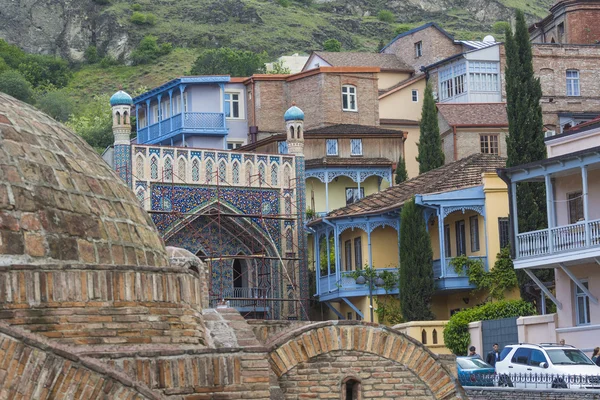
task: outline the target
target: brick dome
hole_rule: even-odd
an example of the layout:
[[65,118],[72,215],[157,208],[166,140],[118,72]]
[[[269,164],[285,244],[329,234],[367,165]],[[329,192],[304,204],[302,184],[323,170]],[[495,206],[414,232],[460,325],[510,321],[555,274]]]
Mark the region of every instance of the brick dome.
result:
[[190,263],[170,264],[163,242],[149,216],[141,207],[133,192],[83,139],[36,109],[0,92],[0,320],[69,345],[93,346],[96,350],[106,346],[157,345],[206,345],[206,332],[201,314],[205,282],[198,269],[187,268]]

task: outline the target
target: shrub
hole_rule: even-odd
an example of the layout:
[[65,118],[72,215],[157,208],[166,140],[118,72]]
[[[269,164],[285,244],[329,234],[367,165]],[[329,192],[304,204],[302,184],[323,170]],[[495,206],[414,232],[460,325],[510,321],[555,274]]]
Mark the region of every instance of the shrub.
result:
[[110,0],[93,0],[94,2],[95,3],[101,5],[106,5],[110,4]]
[[71,77],[71,71],[68,64],[65,60],[56,57],[44,55],[28,55],[18,67],[19,72],[30,82],[33,87],[38,87],[53,86],[57,88],[61,88],[67,85]]
[[100,62],[100,66],[103,68],[106,68],[111,66],[118,65],[119,63],[116,59],[112,57],[107,55],[108,56],[103,57]]
[[10,70],[0,74],[0,91],[3,92],[20,100],[28,103],[32,101],[33,92],[31,85],[19,72]]
[[131,7],[133,11],[140,11],[142,10],[142,6],[140,4],[136,3],[131,6]]
[[323,47],[325,51],[334,52],[340,52],[341,50],[341,42],[335,39],[328,39],[323,43]]
[[133,64],[136,65],[146,64],[151,62],[155,60],[160,56],[169,53],[172,49],[172,45],[169,43],[165,43],[159,46],[157,37],[150,35],[143,38],[137,48],[132,52],[131,57]]
[[485,304],[455,313],[450,319],[444,330],[444,341],[446,346],[456,355],[463,355],[467,354],[467,350],[470,343],[470,335],[468,331],[468,324],[472,322],[505,318],[534,315],[535,309],[532,304],[521,300],[516,300],[504,301]]
[[157,20],[157,18],[154,14],[148,13],[146,15],[146,19],[145,23],[148,25],[155,25]]
[[245,77],[256,73],[264,72],[264,64],[268,56],[266,52],[256,53],[249,51],[236,50],[226,47],[216,49],[211,49],[202,51],[192,67],[191,74],[196,75],[210,75],[227,74],[236,77]]
[[156,23],[157,18],[154,14],[148,13],[143,13],[136,11],[135,10],[130,18],[130,22],[131,22],[138,25],[155,25]]
[[288,7],[290,4],[290,0],[276,0],[279,5],[283,7]]
[[386,22],[390,23],[394,22],[395,18],[393,13],[391,11],[387,10],[380,10],[377,15],[378,20],[383,21],[381,22]]
[[6,71],[10,69],[10,68],[6,62],[1,56],[0,58],[0,74],[1,74]]
[[50,91],[46,93],[37,101],[36,106],[41,110],[60,122],[65,122],[69,119],[73,112],[73,103],[69,96],[64,92],[54,90],[56,91]]
[[492,26],[492,30],[495,34],[504,35],[507,29],[510,29],[510,25],[508,22],[504,21],[496,21]]
[[84,54],[84,58],[88,64],[94,64],[101,60],[100,59],[96,46],[90,46],[85,50]]
[[395,28],[394,33],[397,35],[404,33],[410,30],[411,29],[410,25],[404,24],[400,24]]

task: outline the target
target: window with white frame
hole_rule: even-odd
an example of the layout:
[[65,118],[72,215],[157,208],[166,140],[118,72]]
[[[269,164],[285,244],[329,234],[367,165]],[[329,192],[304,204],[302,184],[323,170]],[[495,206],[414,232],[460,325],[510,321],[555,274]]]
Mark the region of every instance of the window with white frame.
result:
[[484,92],[499,92],[499,64],[496,62],[479,62],[471,61],[469,64],[469,88],[471,91]]
[[579,71],[575,70],[566,70],[567,96],[580,96],[580,88],[579,75]]
[[454,87],[454,95],[458,95],[462,94],[466,92],[466,63],[460,63],[462,64],[453,65]]
[[357,98],[356,87],[351,85],[343,85],[342,88],[342,107],[344,111],[357,111]]
[[188,112],[188,94],[189,93],[185,92],[183,94],[183,107],[184,112]]
[[243,142],[228,141],[227,144],[227,149],[229,150],[233,150],[239,148],[243,146]]
[[412,102],[418,102],[418,90],[414,89],[413,89],[411,94],[412,96]]
[[[590,324],[590,317],[589,298],[582,289],[575,285],[575,294],[576,316],[576,325],[585,325]],[[580,281],[586,289],[589,289],[588,281]]]
[[480,250],[479,233],[479,222],[478,217],[477,215],[469,217],[470,230],[471,252],[476,252]]
[[240,93],[236,92],[226,92],[224,95],[224,102],[225,106],[224,110],[226,118],[235,119],[240,119],[242,118],[240,98]]
[[450,66],[445,68],[439,72],[440,86],[440,99],[443,100],[453,97],[454,93],[453,82],[452,67]]
[[346,205],[349,205],[354,203],[358,201],[362,198],[364,197],[364,188],[360,188],[360,192],[358,188],[346,188]]
[[327,139],[326,142],[326,155],[329,156],[337,156],[338,154],[338,143],[337,139]]
[[151,106],[151,111],[152,119],[151,124],[153,124],[158,123],[159,119],[159,111],[158,104],[156,104]]
[[440,87],[440,99],[443,100],[465,93],[467,88],[466,85],[466,65],[464,62],[457,64],[451,65],[439,71]]
[[351,156],[362,156],[362,139],[351,139]]
[[480,147],[481,153],[486,154],[492,154],[499,155],[498,146],[498,135],[491,134],[493,135],[480,135]]
[[177,115],[177,114],[181,113],[181,97],[178,93],[177,95],[173,96],[172,100],[173,108],[173,115]]
[[418,58],[422,56],[423,55],[422,46],[422,41],[419,41],[414,44],[415,53],[415,57]]

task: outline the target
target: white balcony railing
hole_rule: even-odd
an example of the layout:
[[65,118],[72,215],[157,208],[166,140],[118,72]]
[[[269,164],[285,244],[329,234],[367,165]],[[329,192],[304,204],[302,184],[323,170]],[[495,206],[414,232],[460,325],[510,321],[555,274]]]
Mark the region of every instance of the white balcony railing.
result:
[[221,295],[217,296],[211,296],[211,307],[216,307],[218,301],[225,298],[229,303],[230,307],[250,307],[255,306],[264,308],[268,298],[270,297],[269,290],[265,288],[247,287],[236,287],[234,288],[230,288],[224,289]]
[[578,222],[574,224],[547,229],[524,233],[517,235],[517,258],[523,258],[541,256],[579,250],[600,245],[600,220]]

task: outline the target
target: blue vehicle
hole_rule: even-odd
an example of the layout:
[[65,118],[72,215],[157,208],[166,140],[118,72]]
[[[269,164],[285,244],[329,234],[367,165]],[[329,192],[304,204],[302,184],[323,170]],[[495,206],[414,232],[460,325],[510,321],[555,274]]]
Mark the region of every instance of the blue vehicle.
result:
[[457,363],[458,377],[462,386],[494,386],[495,376],[495,368],[485,362],[478,357],[457,357],[456,361]]

